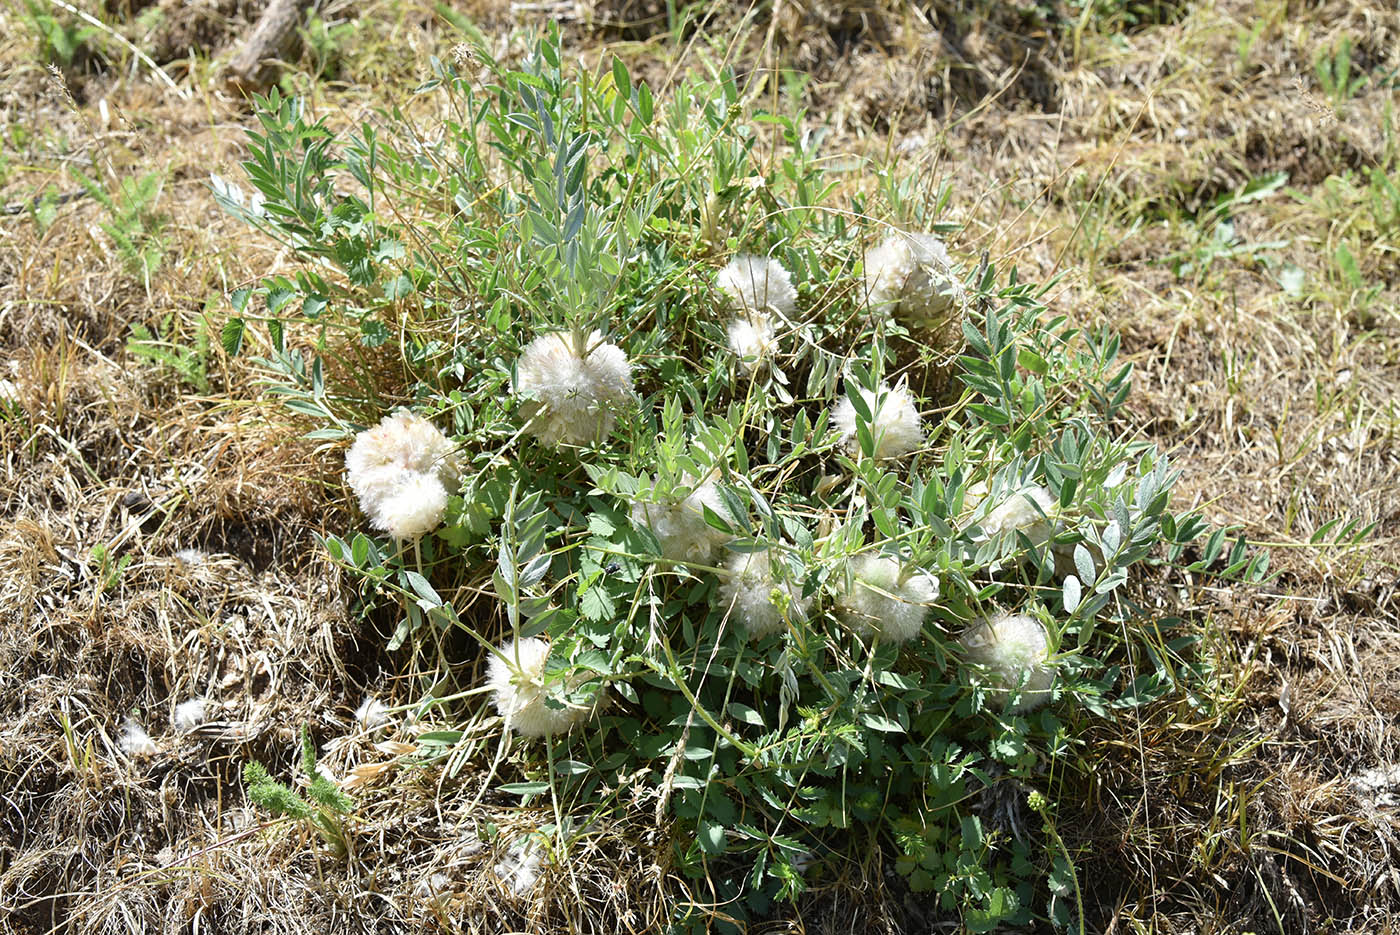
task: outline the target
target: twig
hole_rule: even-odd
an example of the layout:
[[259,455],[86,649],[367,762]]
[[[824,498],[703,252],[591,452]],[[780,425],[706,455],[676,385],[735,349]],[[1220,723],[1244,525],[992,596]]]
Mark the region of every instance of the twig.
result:
[[[41,207],[49,196],[40,194],[26,201],[7,204],[0,207],[0,214],[7,215],[17,215]],[[52,198],[51,203],[56,206],[90,195],[85,189],[79,189],[58,194]]]

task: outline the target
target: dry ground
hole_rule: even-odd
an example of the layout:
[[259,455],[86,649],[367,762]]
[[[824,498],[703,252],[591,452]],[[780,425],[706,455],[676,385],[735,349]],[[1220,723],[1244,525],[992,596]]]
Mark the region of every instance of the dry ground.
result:
[[[1082,321],[1118,328],[1138,371],[1125,422],[1168,448],[1185,474],[1179,496],[1272,549],[1276,580],[1248,592],[1205,582],[1146,582],[1145,593],[1195,621],[1219,679],[1209,720],[1171,703],[1086,735],[1089,774],[1068,781],[1081,797],[1058,803],[1062,832],[1079,854],[1090,932],[1382,932],[1400,923],[1400,735],[1400,312],[1400,209],[1367,181],[1374,168],[1400,186],[1395,120],[1400,14],[1380,2],[1243,0],[1139,10],[1163,21],[1130,25],[1116,6],[1056,21],[1032,10],[855,1],[754,9],[716,7],[711,27],[739,34],[732,53],[745,69],[802,68],[813,122],[830,128],[830,153],[898,153],[924,194],[951,184],[954,253],[1011,258],[1032,278],[1064,273],[1053,307]],[[17,209],[0,218],[0,376],[11,384],[0,441],[0,933],[651,930],[680,882],[668,871],[666,830],[639,823],[600,831],[532,897],[515,896],[496,868],[509,835],[478,841],[482,819],[516,820],[477,796],[484,764],[466,764],[459,774],[387,768],[364,788],[351,858],[337,862],[295,834],[263,832],[236,775],[249,757],[287,769],[300,723],[309,723],[336,775],[392,762],[395,749],[360,731],[351,714],[367,692],[404,704],[416,686],[403,660],[382,651],[384,620],[355,618],[347,588],[314,539],[355,523],[337,474],[338,453],[296,439],[302,427],[261,399],[251,371],[196,343],[226,312],[223,296],[287,260],[216,209],[205,183],[211,169],[234,178],[248,110],[219,85],[219,63],[254,5],[217,0],[95,11],[155,57],[180,93],[102,36],[107,59],[77,60],[62,83],[44,69],[22,4],[0,7],[0,202]],[[456,38],[429,4],[322,5],[322,32],[288,78],[339,124],[409,91]],[[490,33],[555,14],[581,54],[609,45],[658,86],[691,56],[717,53],[688,29],[678,47],[659,21],[666,5],[481,4],[465,10]],[[29,210],[41,193],[78,191],[72,168],[108,181],[159,172],[165,259],[148,284],[124,262],[92,197]],[[879,878],[822,886],[772,924],[775,931],[944,931],[954,927]],[[197,350],[184,377],[127,351],[133,322]],[[1330,91],[1313,62],[1349,38],[1356,94]],[[1365,544],[1308,543],[1312,531],[1336,517],[1377,526]],[[213,699],[210,722],[190,733],[171,727],[173,706],[199,694]],[[1287,172],[1284,186],[1223,213],[1210,208],[1249,182]],[[146,726],[157,750],[126,754],[118,741],[128,716]]]

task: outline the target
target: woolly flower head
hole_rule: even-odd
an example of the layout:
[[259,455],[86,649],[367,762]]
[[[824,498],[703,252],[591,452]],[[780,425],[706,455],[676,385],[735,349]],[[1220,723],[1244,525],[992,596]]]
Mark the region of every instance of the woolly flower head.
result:
[[521,413],[528,423],[528,430],[548,446],[596,444],[608,436],[616,423],[615,409],[632,397],[631,365],[626,355],[617,345],[604,341],[602,334],[595,329],[587,336],[581,354],[570,333],[554,332],[540,335],[527,346],[517,362],[514,392],[523,398]]
[[1055,673],[1048,663],[1049,647],[1048,638],[1044,627],[1032,617],[1024,614],[1002,614],[973,623],[959,638],[965,661],[984,666],[992,685],[990,693],[995,702],[1000,703],[1010,698],[1012,692],[1019,690],[1019,700],[1007,709],[1011,714],[1035,709],[1049,699]]
[[[1012,493],[988,513],[981,523],[982,528],[989,538],[1013,531],[1021,531],[1033,544],[1041,545],[1053,535],[1053,523],[1058,511],[1057,498],[1044,486],[1024,487]],[[968,500],[977,490],[976,486],[969,490],[964,502],[966,507]]]
[[410,412],[403,411],[386,417],[376,426],[359,433],[346,456],[347,478],[364,511],[374,526],[401,540],[415,539],[429,532],[439,524],[445,511],[449,487],[455,488],[459,471],[452,442],[427,420]]
[[788,576],[780,581],[775,573],[773,556],[768,549],[750,553],[736,553],[726,564],[727,575],[720,588],[724,608],[730,611],[751,639],[784,630],[786,622],[806,620],[813,600],[801,597],[801,587]]
[[739,360],[741,370],[745,373],[751,373],[769,360],[775,351],[777,346],[774,328],[769,317],[765,314],[756,312],[734,320],[728,327],[729,345]]
[[780,316],[788,317],[796,310],[797,294],[787,270],[774,259],[750,255],[738,255],[718,274],[717,284],[737,311],[750,313],[776,311]]
[[[870,427],[874,442],[874,456],[881,460],[899,458],[919,448],[923,443],[921,419],[912,396],[902,384],[892,389],[882,382],[875,393],[859,386],[856,388],[872,415]],[[858,414],[850,399],[843,397],[833,408],[832,421],[841,433],[843,440],[852,451],[858,450],[857,422]]]
[[837,602],[838,611],[849,626],[862,636],[879,635],[885,642],[904,643],[918,636],[929,607],[939,597],[939,584],[936,577],[922,573],[905,574],[905,568],[895,559],[880,555],[864,555],[851,560],[851,588],[839,596]]
[[564,732],[591,716],[593,708],[568,706],[552,707],[545,700],[552,697],[563,706],[562,694],[582,684],[586,677],[581,674],[567,679],[546,684],[545,668],[550,649],[549,644],[538,638],[529,638],[516,641],[509,641],[499,648],[500,656],[493,654],[488,664],[487,680],[497,711],[518,734],[529,737],[544,737]]
[[704,565],[711,564],[716,553],[732,536],[707,524],[703,510],[707,506],[720,517],[732,522],[733,518],[724,504],[714,479],[708,478],[684,496],[659,499],[640,499],[632,506],[631,519],[635,526],[648,528],[658,541],[664,558],[668,561]]
[[954,274],[952,260],[942,242],[935,235],[895,232],[867,254],[865,260],[865,278],[867,298],[872,308],[885,308],[908,324],[925,327],[940,326],[949,320],[950,314],[963,300],[965,291],[962,283]]

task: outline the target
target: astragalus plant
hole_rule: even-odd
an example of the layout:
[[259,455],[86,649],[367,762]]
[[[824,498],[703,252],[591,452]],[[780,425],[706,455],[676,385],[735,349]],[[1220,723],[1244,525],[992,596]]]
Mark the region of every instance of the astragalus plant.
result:
[[[293,251],[300,267],[238,294],[223,336],[230,353],[257,346],[272,390],[308,419],[333,471],[350,451],[350,482],[366,512],[325,547],[364,582],[364,600],[398,603],[393,643],[424,673],[424,706],[471,729],[432,732],[447,770],[474,756],[491,765],[505,794],[548,800],[559,820],[542,829],[558,850],[609,809],[652,808],[675,823],[673,867],[708,882],[692,890],[731,918],[759,917],[806,887],[894,865],[922,897],[974,930],[1073,917],[1073,868],[1053,826],[1060,775],[1075,768],[1076,725],[1178,689],[1179,658],[1148,611],[1129,600],[1134,565],[1176,562],[1203,524],[1168,510],[1175,474],[1154,448],[1121,436],[1116,419],[1130,386],[1113,337],[1081,330],[1043,305],[1046,289],[914,232],[934,229],[932,216],[884,223],[850,179],[827,176],[808,116],[766,112],[727,70],[682,79],[659,100],[617,60],[595,71],[566,61],[553,34],[515,63],[492,60],[482,46],[435,69],[411,101],[341,136],[277,95],[263,101],[246,168],[255,196],[219,179],[220,201]],[[357,484],[372,435],[398,423],[450,437],[452,449],[394,475],[385,499]],[[923,381],[893,364],[914,333],[942,335],[960,378],[937,400],[914,394]],[[447,494],[419,512],[396,500],[406,479]],[[707,915],[700,905],[677,905],[677,922]],[[735,322],[763,338],[735,340]]]

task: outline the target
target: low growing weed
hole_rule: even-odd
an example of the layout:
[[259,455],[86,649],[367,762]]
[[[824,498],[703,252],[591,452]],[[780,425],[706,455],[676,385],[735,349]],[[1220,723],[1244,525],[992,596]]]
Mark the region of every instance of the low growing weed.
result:
[[[372,523],[400,537],[349,531],[325,542],[333,558],[402,608],[393,641],[429,665],[424,704],[443,705],[474,727],[420,737],[453,771],[469,756],[492,761],[499,794],[550,806],[555,854],[607,812],[639,804],[677,822],[674,865],[707,884],[675,912],[678,927],[759,917],[816,881],[892,863],[913,888],[975,932],[1042,919],[1073,925],[1078,879],[1055,824],[1055,799],[1078,742],[1071,724],[1155,701],[1207,676],[1190,645],[1131,597],[1134,568],[1185,562],[1205,523],[1168,508],[1177,473],[1155,447],[1123,436],[1117,417],[1131,386],[1116,336],[1083,330],[1045,307],[1047,289],[989,261],[959,269],[932,237],[890,238],[861,195],[843,202],[804,114],[765,112],[728,69],[683,79],[662,99],[615,61],[594,72],[564,63],[556,34],[543,37],[517,66],[491,59],[483,42],[457,56],[478,78],[434,59],[435,77],[417,91],[446,115],[428,132],[401,108],[340,137],[278,93],[263,101],[246,168],[254,196],[218,179],[220,203],[296,251],[301,268],[238,293],[222,339],[230,353],[257,344],[271,390],[312,421],[314,438],[350,440],[349,477]],[[1217,529],[1189,567],[1259,579],[1267,565]],[[875,272],[899,273],[894,312],[878,304]]]
[[301,733],[301,768],[306,777],[306,797],[272,779],[266,768],[258,762],[248,762],[242,771],[250,801],[278,816],[306,821],[336,856],[345,856],[350,851],[346,819],[353,813],[354,802],[318,769],[315,746],[308,730],[303,726]]
[[97,180],[73,168],[73,175],[91,197],[105,209],[110,219],[101,224],[102,230],[111,238],[131,273],[140,277],[147,286],[163,260],[166,243],[164,231],[167,219],[157,208],[165,180],[164,172],[150,172],[138,178],[122,178],[114,191],[109,191]]

